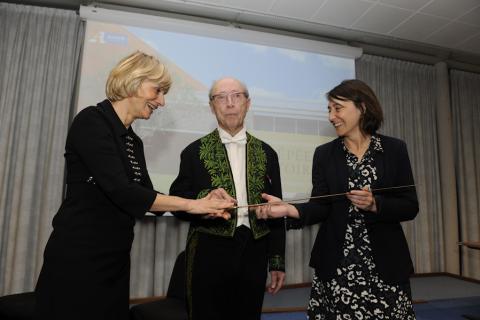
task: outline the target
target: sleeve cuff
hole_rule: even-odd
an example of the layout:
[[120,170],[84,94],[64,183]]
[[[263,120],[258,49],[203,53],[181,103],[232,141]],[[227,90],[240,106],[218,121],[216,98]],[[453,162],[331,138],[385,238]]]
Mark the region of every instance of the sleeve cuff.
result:
[[290,230],[301,229],[303,228],[303,224],[301,220],[301,219],[287,217],[285,221],[287,231]]
[[285,258],[282,256],[278,255],[274,255],[274,256],[269,257],[269,271],[280,271],[285,272]]

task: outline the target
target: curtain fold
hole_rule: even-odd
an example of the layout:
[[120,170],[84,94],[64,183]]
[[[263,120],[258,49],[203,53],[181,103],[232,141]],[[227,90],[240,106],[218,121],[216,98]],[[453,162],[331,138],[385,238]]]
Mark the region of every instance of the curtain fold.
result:
[[[64,176],[64,146],[75,93],[75,86],[85,25],[73,11],[0,3],[0,115],[2,122],[0,129],[0,271],[0,295],[33,290],[43,259],[42,255],[51,230],[51,222],[61,202]],[[435,67],[386,58],[365,55],[356,61],[357,78],[367,82],[378,95],[385,112],[385,121],[381,132],[405,140],[408,146],[420,203],[420,212],[416,219],[403,225],[417,273],[440,272],[445,271],[445,240],[442,202],[440,198],[439,149],[436,118]],[[480,128],[480,99],[478,93],[480,86],[480,75],[452,70],[451,75],[451,94],[455,140],[455,150],[461,233],[462,240],[480,240]],[[132,251],[131,298],[165,295],[176,256],[184,249],[189,225],[173,217],[156,217],[148,216],[137,223]],[[311,281],[313,271],[308,265],[318,226],[287,232],[286,262],[287,284]],[[479,279],[480,275],[480,252],[463,248],[463,275]]]
[[64,175],[64,146],[76,77],[83,34],[83,26],[78,16],[73,11],[0,3],[0,71],[0,114],[2,121],[0,128],[0,270],[0,294],[14,293],[32,290],[43,260],[42,256],[46,241],[51,231],[51,221],[61,201]]
[[356,77],[368,83],[376,93],[384,110],[384,124],[380,131],[385,134],[403,139],[407,144],[419,200],[420,210],[415,220],[403,224],[404,229],[414,264],[416,273],[441,272],[445,271],[445,254],[444,249],[445,243],[443,227],[442,203],[439,196],[441,184],[438,155],[438,147],[436,117],[436,81],[435,68],[431,66],[387,58],[369,55],[365,55],[356,61]]
[[[174,217],[156,217],[148,216],[136,223],[135,230],[135,238],[132,249],[132,263],[130,297],[137,298],[166,295],[172,270],[177,256],[185,247],[188,233],[189,223],[181,221]],[[319,226],[311,226],[300,230],[287,231],[286,252],[286,284],[310,282],[314,271],[309,267],[310,253]]]
[[170,278],[177,255],[185,248],[189,225],[189,223],[180,220],[172,216],[165,216],[159,217],[148,216],[137,222],[135,228],[135,239],[133,244],[131,257],[132,261],[131,280],[130,297],[137,298],[166,295]]
[[[480,241],[480,125],[480,74],[471,73],[457,70],[450,70],[450,83],[455,151],[456,169],[457,173],[456,177],[458,192],[458,204],[460,220],[460,236],[462,241]],[[480,280],[480,251],[462,247],[462,275]]]

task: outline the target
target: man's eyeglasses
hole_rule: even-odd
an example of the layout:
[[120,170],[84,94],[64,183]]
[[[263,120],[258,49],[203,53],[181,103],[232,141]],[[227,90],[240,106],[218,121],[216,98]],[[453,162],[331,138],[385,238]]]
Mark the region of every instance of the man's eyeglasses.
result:
[[230,93],[224,93],[213,95],[211,97],[211,101],[215,102],[214,103],[222,105],[227,104],[228,100],[230,97],[230,101],[234,104],[242,102],[248,97],[246,92],[232,92]]

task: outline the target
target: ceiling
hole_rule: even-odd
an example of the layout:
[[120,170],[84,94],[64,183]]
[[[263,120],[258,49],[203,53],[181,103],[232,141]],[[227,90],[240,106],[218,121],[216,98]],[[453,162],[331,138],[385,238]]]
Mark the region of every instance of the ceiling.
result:
[[[435,56],[439,60],[452,60],[480,66],[480,0],[475,0],[106,0],[93,3],[105,7],[125,6],[213,19],[243,27],[262,27],[291,32],[300,33],[307,36],[335,40],[361,46],[367,53],[379,47],[404,51],[427,57]],[[80,4],[89,4],[89,1],[75,0],[32,0],[30,1],[6,1],[11,2],[58,7],[78,10]]]

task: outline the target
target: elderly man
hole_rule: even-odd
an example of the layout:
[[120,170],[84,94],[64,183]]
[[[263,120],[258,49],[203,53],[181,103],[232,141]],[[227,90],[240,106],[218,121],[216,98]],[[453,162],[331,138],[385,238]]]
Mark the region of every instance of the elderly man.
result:
[[170,194],[192,198],[200,198],[208,194],[214,197],[225,198],[225,191],[237,200],[238,209],[232,210],[230,219],[213,218],[207,215],[202,218],[184,213],[174,213],[177,217],[191,221],[186,251],[187,255],[187,305],[190,320],[260,319],[268,267],[272,279],[267,289],[271,293],[277,293],[283,284],[284,276],[285,225],[282,219],[263,221],[257,219],[254,211],[249,211],[244,205],[262,203],[261,193],[273,194],[281,198],[281,183],[277,154],[270,146],[246,132],[244,120],[251,103],[247,87],[235,78],[223,78],[214,82],[209,94],[211,111],[215,114],[218,124],[218,128],[186,147],[181,154],[180,172],[170,189]]

